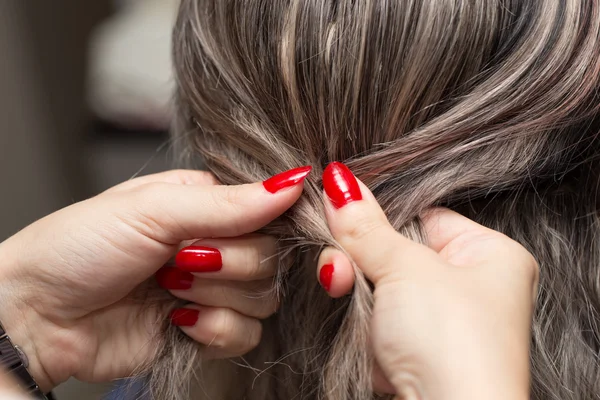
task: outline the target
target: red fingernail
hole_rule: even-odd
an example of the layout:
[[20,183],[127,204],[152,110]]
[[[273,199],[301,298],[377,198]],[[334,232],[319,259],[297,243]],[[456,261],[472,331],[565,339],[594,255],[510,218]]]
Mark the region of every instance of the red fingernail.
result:
[[192,288],[193,276],[191,273],[184,271],[179,270],[178,268],[172,267],[162,267],[156,274],[156,279],[159,285],[163,288],[169,290],[186,290]]
[[326,168],[323,174],[323,186],[326,193],[334,206],[338,209],[353,201],[362,200],[362,195],[357,180],[347,166],[339,162],[331,162]]
[[325,264],[327,265],[323,265],[320,271],[319,276],[319,280],[322,287],[328,292],[329,292],[334,272],[334,265],[332,264]]
[[222,267],[222,257],[220,252],[218,249],[202,246],[190,246],[184,248],[178,252],[175,258],[175,264],[180,270],[190,272],[212,272],[219,271]]
[[305,179],[312,169],[312,166],[303,166],[286,171],[278,174],[264,181],[263,184],[264,188],[271,193],[275,193],[285,188],[293,186],[299,183]]
[[170,319],[172,324],[176,326],[191,326],[195,325],[198,319],[199,314],[199,310],[189,309],[184,308],[180,308],[172,311],[170,315]]

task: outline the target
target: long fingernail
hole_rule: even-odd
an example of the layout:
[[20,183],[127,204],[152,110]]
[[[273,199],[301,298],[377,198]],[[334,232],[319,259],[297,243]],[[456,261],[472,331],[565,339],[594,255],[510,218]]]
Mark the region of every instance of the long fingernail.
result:
[[199,314],[199,310],[190,309],[184,308],[180,308],[172,311],[170,315],[170,319],[172,324],[176,326],[194,326],[198,319]]
[[169,290],[186,290],[192,288],[193,279],[193,275],[188,272],[180,270],[174,267],[162,267],[156,274],[156,279],[159,285],[163,288]]
[[305,179],[312,169],[312,166],[303,166],[286,171],[278,174],[264,181],[263,185],[267,191],[271,193],[275,193],[285,188],[293,186],[299,183]]
[[325,168],[323,175],[323,186],[326,193],[334,206],[338,209],[354,201],[362,200],[362,195],[357,180],[347,166],[339,162],[332,162]]
[[330,291],[333,276],[334,272],[334,265],[332,264],[326,264],[322,266],[322,267],[319,274],[319,280],[322,287],[328,292]]
[[175,264],[180,270],[190,272],[215,272],[221,270],[222,266],[222,257],[220,251],[214,248],[202,246],[188,246],[178,252],[175,258]]

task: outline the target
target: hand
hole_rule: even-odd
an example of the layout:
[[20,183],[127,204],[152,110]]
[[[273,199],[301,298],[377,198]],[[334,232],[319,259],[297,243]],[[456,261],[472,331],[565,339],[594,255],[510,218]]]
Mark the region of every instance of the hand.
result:
[[[372,194],[342,163],[332,163],[323,175],[327,219],[333,236],[365,275],[375,286],[371,338],[378,371],[384,375],[374,377],[374,388],[398,394],[400,399],[529,399],[529,350],[531,319],[538,279],[538,267],[532,256],[519,244],[498,232],[488,229],[449,210],[438,208],[422,218],[429,241],[428,246],[411,241],[394,230]],[[343,296],[351,289],[354,279],[352,265],[345,254],[335,249],[325,249],[319,260],[319,276],[321,283],[333,297]]]
[[[173,171],[132,180],[90,199],[63,209],[33,224],[0,245],[0,319],[14,342],[22,348],[30,361],[30,370],[42,389],[47,390],[72,376],[84,381],[103,381],[126,376],[152,359],[157,345],[155,336],[169,310],[164,307],[150,307],[139,298],[147,291],[148,281],[178,250],[182,241],[207,238],[193,243],[194,247],[184,249],[176,258],[179,268],[162,269],[158,275],[159,282],[177,296],[194,303],[172,313],[172,321],[193,339],[208,345],[215,357],[242,354],[257,344],[261,334],[260,318],[265,317],[276,310],[276,299],[264,295],[276,267],[274,240],[263,236],[246,234],[261,228],[289,208],[301,194],[303,180],[311,168],[303,168],[281,174],[265,182],[238,186],[217,186],[210,174],[198,171]],[[258,289],[262,295],[252,295]]]

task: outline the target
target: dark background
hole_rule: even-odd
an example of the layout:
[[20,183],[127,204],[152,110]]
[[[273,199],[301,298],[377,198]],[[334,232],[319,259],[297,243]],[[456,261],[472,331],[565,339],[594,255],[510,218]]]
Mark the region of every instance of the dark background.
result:
[[[140,172],[144,174],[167,169],[172,163],[164,145],[168,138],[166,131],[128,130],[95,117],[86,103],[86,76],[90,34],[94,28],[111,16],[115,4],[107,0],[0,0],[0,183],[0,242],[32,222],[56,210],[99,193],[103,190]],[[55,390],[59,400],[99,399],[108,386],[90,386],[71,381]]]
[[169,137],[164,131],[131,131],[100,120],[90,112],[86,103],[85,81],[90,33],[97,25],[110,16],[113,9],[111,2],[100,0],[54,0],[50,1],[0,0],[0,158],[0,241],[11,235],[29,223],[49,213],[72,203],[89,197],[133,175],[141,169],[142,175],[167,168],[171,163],[165,150],[156,152]]

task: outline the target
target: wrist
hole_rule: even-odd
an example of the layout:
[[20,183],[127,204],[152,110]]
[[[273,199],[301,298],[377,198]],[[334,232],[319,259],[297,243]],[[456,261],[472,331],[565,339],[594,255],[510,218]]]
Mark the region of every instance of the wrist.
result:
[[478,382],[469,378],[465,378],[463,382],[458,384],[443,384],[439,382],[427,384],[418,383],[413,379],[400,378],[392,382],[397,398],[404,400],[452,400],[487,399],[492,400],[496,399],[501,400],[508,398],[516,400],[529,400],[529,388],[521,386],[511,386],[499,387],[497,382],[490,383],[482,382]]
[[478,343],[474,340],[456,348],[461,350],[446,352],[439,347],[426,358],[433,361],[426,364],[420,363],[407,363],[405,358],[403,363],[389,370],[389,380],[399,398],[407,400],[473,400],[485,398],[491,400],[500,399],[528,400],[530,391],[528,345],[522,341],[512,342],[505,347],[498,343]]
[[31,283],[25,285],[15,276],[11,272],[7,266],[11,264],[5,252],[0,251],[0,259],[3,265],[0,269],[0,321],[12,343],[19,348],[27,360],[27,369],[42,391],[47,392],[66,380],[73,374],[74,368],[72,348],[62,330],[39,314],[35,308],[30,305],[35,301],[33,297],[27,295],[34,290],[27,290],[27,286],[38,286]]
[[425,376],[420,379],[413,376],[398,376],[390,381],[400,399],[407,400],[476,400],[480,399],[497,400],[511,399],[518,400],[529,400],[529,385],[528,372],[518,373],[519,368],[509,369],[501,369],[475,364],[469,367],[463,366],[456,366],[452,371],[446,370],[442,373],[435,373]]
[[7,299],[4,290],[0,298],[0,322],[3,326],[6,333],[13,345],[19,348],[21,358],[29,373],[43,392],[47,392],[60,383],[58,379],[49,373],[49,366],[53,364],[52,362],[44,359],[39,350],[38,343],[38,339],[31,333],[43,331],[42,324],[38,321],[38,317],[27,311],[15,309]]

